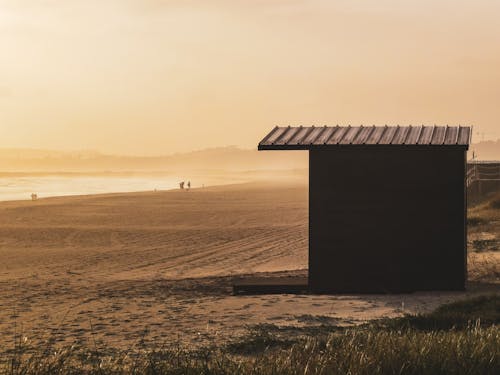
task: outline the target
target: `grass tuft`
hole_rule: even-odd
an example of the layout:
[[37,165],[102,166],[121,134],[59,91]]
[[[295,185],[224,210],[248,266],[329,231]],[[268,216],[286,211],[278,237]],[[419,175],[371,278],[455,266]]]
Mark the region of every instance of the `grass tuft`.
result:
[[443,305],[432,312],[425,314],[409,315],[399,318],[382,320],[382,325],[388,328],[400,330],[405,329],[428,330],[440,330],[463,329],[476,322],[485,327],[492,325],[496,325],[500,323],[500,296],[496,295],[475,297]]
[[85,374],[117,374],[190,374],[225,375],[233,374],[252,375],[307,374],[326,375],[355,374],[359,375],[406,374],[472,374],[495,375],[500,373],[500,330],[497,325],[500,319],[500,296],[492,295],[460,301],[439,307],[432,313],[405,317],[317,335],[309,335],[293,341],[279,336],[280,329],[264,325],[253,328],[245,338],[222,347],[191,351],[176,347],[133,352],[118,352],[112,355],[99,353],[94,349],[79,349],[73,348],[30,354],[21,347],[0,361],[0,374],[12,375]]
[[286,348],[279,348],[261,353],[255,356],[236,356],[221,350],[191,352],[179,350],[167,350],[136,353],[124,353],[109,357],[87,360],[85,356],[71,350],[58,352],[48,356],[26,358],[12,366],[8,365],[2,369],[2,373],[15,375],[22,374],[163,374],[236,374],[249,375],[260,374],[264,375],[279,374],[356,374],[360,375],[397,374],[498,374],[500,369],[500,330],[494,326],[483,328],[479,325],[473,325],[459,331],[433,331],[429,332],[414,330],[403,331],[380,330],[373,327],[361,329],[356,328],[329,335],[325,338],[309,337]]
[[500,197],[497,197],[490,202],[490,207],[494,209],[500,209]]
[[289,348],[298,341],[296,340],[284,339],[275,334],[258,326],[255,327],[251,328],[246,336],[235,340],[226,345],[226,349],[230,354],[249,355],[253,355],[262,353],[277,348]]
[[487,224],[490,221],[485,218],[477,216],[469,216],[471,217],[467,217],[467,221],[468,225],[473,226],[479,226]]

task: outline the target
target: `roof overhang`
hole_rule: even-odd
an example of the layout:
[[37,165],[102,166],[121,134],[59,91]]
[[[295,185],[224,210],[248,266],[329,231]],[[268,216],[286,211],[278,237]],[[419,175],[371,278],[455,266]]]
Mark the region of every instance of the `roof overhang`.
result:
[[471,127],[467,126],[372,126],[366,127],[362,126],[308,127],[299,126],[295,127],[281,127],[277,126],[258,143],[258,150],[303,150],[348,147],[364,148],[381,147],[412,147],[426,148],[431,147],[455,147],[468,149],[471,137]]

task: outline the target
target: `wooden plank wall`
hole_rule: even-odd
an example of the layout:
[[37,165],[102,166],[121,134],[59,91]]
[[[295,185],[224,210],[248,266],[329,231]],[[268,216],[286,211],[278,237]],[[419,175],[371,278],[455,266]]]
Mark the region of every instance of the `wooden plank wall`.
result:
[[310,166],[309,281],[312,292],[402,292],[418,290],[464,290],[466,277],[466,170],[465,148],[435,147],[409,148],[383,147],[360,149],[338,147],[334,149],[310,150]]

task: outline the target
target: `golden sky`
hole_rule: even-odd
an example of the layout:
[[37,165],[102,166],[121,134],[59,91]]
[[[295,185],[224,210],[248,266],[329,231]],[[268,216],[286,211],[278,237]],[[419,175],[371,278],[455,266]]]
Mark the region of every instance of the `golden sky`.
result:
[[475,140],[500,138],[500,0],[334,0],[164,0],[11,0],[0,0],[0,147],[21,147],[56,149],[91,149],[120,154],[164,154],[218,146],[235,145],[251,149],[274,125],[375,124],[473,124]]

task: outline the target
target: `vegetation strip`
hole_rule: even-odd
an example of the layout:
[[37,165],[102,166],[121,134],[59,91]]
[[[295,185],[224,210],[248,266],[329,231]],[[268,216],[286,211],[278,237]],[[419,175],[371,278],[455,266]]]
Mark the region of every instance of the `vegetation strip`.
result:
[[500,330],[497,325],[500,320],[500,295],[478,297],[445,305],[428,314],[410,315],[400,318],[383,320],[349,329],[323,325],[323,329],[316,329],[313,336],[305,331],[295,339],[280,336],[281,328],[263,325],[251,329],[248,336],[222,347],[191,351],[180,348],[158,348],[142,352],[124,352],[109,354],[96,348],[84,350],[69,348],[58,350],[53,348],[33,354],[26,353],[22,342],[6,357],[0,370],[2,374],[229,374],[432,374],[500,374]]

